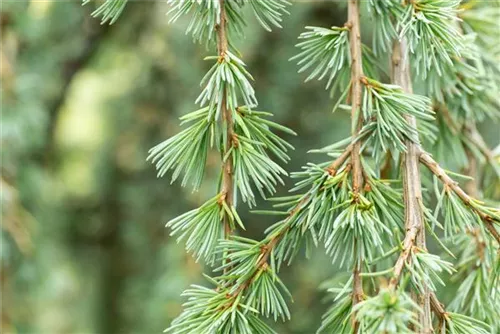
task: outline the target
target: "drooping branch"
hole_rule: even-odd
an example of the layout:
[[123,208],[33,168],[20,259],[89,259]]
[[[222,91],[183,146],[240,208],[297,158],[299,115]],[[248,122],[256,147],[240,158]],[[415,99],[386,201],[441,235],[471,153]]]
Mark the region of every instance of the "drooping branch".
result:
[[439,321],[438,325],[437,330],[441,332],[443,327],[448,319],[448,315],[445,309],[443,304],[439,301],[435,293],[431,291],[430,298],[430,302],[431,308],[434,313],[437,317]]
[[[222,196],[221,200],[225,201],[228,207],[233,207],[234,188],[233,179],[233,163],[231,158],[227,157],[223,163],[222,172]],[[220,12],[219,23],[216,27],[217,33],[217,50],[219,57],[223,58],[228,50],[227,27],[226,29],[227,21],[224,0],[219,0],[220,8]],[[235,140],[234,127],[232,112],[227,106],[225,91],[221,101],[221,113],[226,127],[227,135],[227,141],[226,141],[222,156],[226,157],[227,152],[231,149]],[[231,234],[230,218],[226,212],[224,218],[224,237],[227,239]]]
[[434,313],[442,320],[446,317],[446,311],[442,303],[440,302],[435,293],[431,293],[430,298],[431,306]]
[[[358,135],[362,127],[362,115],[361,111],[362,93],[362,84],[361,79],[364,77],[362,65],[362,59],[359,10],[358,0],[349,0],[348,9],[348,26],[350,29],[350,49],[352,62],[351,65],[351,95],[350,93],[352,107],[351,112],[351,132],[354,139]],[[362,169],[360,151],[362,142],[358,141],[354,145],[351,154],[353,192],[357,193],[361,190],[363,181]]]
[[[277,246],[291,227],[289,223],[294,216],[299,213],[303,206],[308,201],[309,197],[304,197],[303,199],[290,209],[288,216],[283,223],[284,225],[280,232],[271,238],[261,247],[262,251],[261,255],[257,264],[253,275],[252,275],[242,284],[238,288],[233,294],[233,298],[245,291],[254,280],[259,273],[259,269],[260,269],[268,265],[268,262],[272,252]],[[340,168],[349,158],[353,149],[354,144],[350,144],[345,149],[342,154],[333,161],[325,170],[327,172],[331,175],[335,175]]]
[[[360,24],[359,0],[349,0],[348,5],[348,26],[350,29],[349,40],[350,38],[350,49],[352,62],[351,65],[351,89],[350,93],[352,107],[351,112],[351,129],[352,137],[356,138],[360,132],[362,127],[362,114],[361,110],[362,96],[362,83],[361,81],[364,76],[363,72]],[[355,142],[351,153],[352,174],[352,187],[355,198],[362,188],[363,184],[363,174],[361,160],[361,141]],[[360,273],[362,265],[361,261],[355,261],[353,271],[353,282],[352,303],[353,307],[363,300],[363,294],[362,280]],[[356,319],[356,314],[354,313],[352,318],[353,326],[353,332],[357,334],[359,327],[359,323]],[[358,239],[353,242],[359,242]]]
[[344,162],[350,157],[354,146],[355,145],[351,143],[351,144],[347,146],[340,156],[333,161],[326,170],[328,171],[330,175],[335,175]]
[[430,154],[424,151],[420,151],[419,158],[421,163],[427,167],[446,187],[455,193],[468,208],[476,213],[481,219],[489,232],[496,240],[500,245],[500,234],[494,225],[495,218],[477,208],[474,204],[475,200],[471,197],[460,187],[458,183],[451,178],[438,163],[434,160]]
[[415,244],[419,229],[417,225],[414,225],[409,227],[406,231],[405,238],[402,245],[402,251],[395,264],[393,270],[393,275],[389,283],[389,288],[395,289],[401,277],[404,268],[409,256],[410,256],[411,251]]
[[[424,216],[421,203],[422,199],[421,182],[419,166],[419,159],[420,145],[408,139],[405,142],[407,150],[404,154],[402,163],[403,173],[403,194],[405,205],[405,225],[406,235],[403,244],[403,251],[395,266],[395,277],[399,278],[401,272],[414,244],[422,249],[426,249],[425,230],[425,225]],[[395,84],[399,85],[405,92],[411,94],[413,90],[411,80],[408,47],[405,39],[394,42],[392,61],[392,78]],[[423,312],[419,316],[420,329],[421,333],[430,333],[432,326],[432,322],[430,311],[429,287],[425,286],[423,294],[417,296],[417,300]],[[410,126],[416,129],[416,120],[414,116],[410,115],[405,115],[406,120]],[[393,286],[398,281],[393,279],[391,282]]]

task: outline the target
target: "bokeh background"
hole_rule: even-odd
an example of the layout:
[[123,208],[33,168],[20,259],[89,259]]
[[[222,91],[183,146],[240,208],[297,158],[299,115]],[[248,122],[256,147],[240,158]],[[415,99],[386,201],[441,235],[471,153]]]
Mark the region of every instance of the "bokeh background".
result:
[[[90,16],[94,3],[82,7],[79,1],[48,1],[4,0],[1,9],[1,75],[2,85],[1,146],[2,228],[1,243],[2,333],[160,333],[181,310],[181,292],[192,283],[204,283],[202,273],[210,271],[194,261],[163,227],[167,220],[199,205],[214,194],[220,164],[218,155],[209,156],[207,176],[201,190],[195,193],[170,182],[169,178],[157,179],[154,167],[145,160],[149,148],[180,131],[178,117],[196,108],[194,101],[200,91],[199,81],[210,66],[202,58],[215,52],[193,42],[185,33],[186,19],[169,26],[165,1],[131,1],[116,24],[105,27]],[[344,24],[346,15],[344,1],[300,1],[290,8],[291,15],[285,18],[284,29],[267,33],[249,16],[246,39],[237,41],[245,62],[253,75],[260,109],[273,112],[277,121],[295,130],[299,137],[286,137],[296,148],[286,169],[295,172],[308,161],[321,161],[322,157],[306,154],[309,149],[322,147],[346,136],[349,130],[349,114],[343,112],[331,113],[332,103],[322,83],[313,82],[305,84],[294,63],[287,60],[298,52],[294,47],[297,37],[306,25],[330,26]],[[314,250],[310,259],[299,257],[292,266],[283,268],[281,276],[294,296],[291,321],[273,326],[280,333],[313,333],[325,308],[324,293],[317,287],[337,271],[320,247]],[[260,240],[265,229],[274,222],[272,217],[253,215],[241,206],[242,217],[247,227],[246,236]],[[500,142],[498,127],[486,124],[481,129],[491,147]],[[363,20],[364,36],[369,37],[371,22]],[[283,195],[292,183],[287,180],[287,186],[278,190]]]

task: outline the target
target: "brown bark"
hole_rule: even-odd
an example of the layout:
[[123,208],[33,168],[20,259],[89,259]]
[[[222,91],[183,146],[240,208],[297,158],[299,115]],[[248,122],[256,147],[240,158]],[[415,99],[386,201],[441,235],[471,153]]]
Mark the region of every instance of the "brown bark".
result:
[[[233,206],[234,191],[233,172],[233,163],[230,155],[224,163],[223,161],[222,174],[222,188],[221,190],[223,199],[230,208]],[[227,29],[226,31],[227,20],[224,2],[226,0],[219,0],[220,6],[220,21],[216,28],[217,32],[217,50],[220,57],[224,57],[228,50]],[[222,116],[227,129],[227,140],[225,149],[222,156],[226,156],[228,150],[232,147],[235,134],[234,133],[234,124],[232,114],[232,110],[227,109],[226,100],[226,94],[223,94],[221,110]],[[224,214],[224,237],[227,239],[232,233],[228,214]]]
[[430,296],[430,301],[432,310],[438,318],[439,322],[436,330],[440,333],[442,332],[443,326],[445,326],[448,316],[443,304],[440,302],[434,292],[432,292]]
[[482,220],[490,234],[494,237],[500,245],[500,234],[496,228],[493,222],[493,218],[477,209],[472,205],[473,200],[459,185],[459,184],[450,177],[447,174],[437,162],[426,152],[422,151],[420,154],[420,161],[435,175],[440,179],[442,183],[452,191],[461,199],[463,203],[476,213]]
[[[347,24],[350,29],[350,49],[352,62],[351,65],[351,90],[350,94],[352,106],[351,115],[351,129],[353,138],[357,136],[361,130],[362,124],[361,104],[362,102],[362,86],[361,79],[363,76],[361,43],[359,1],[357,0],[349,0],[348,5],[348,22]],[[352,172],[352,184],[354,197],[361,191],[363,184],[363,175],[360,154],[361,142],[357,141],[354,145],[351,154]],[[362,280],[360,273],[362,265],[362,261],[356,262],[353,269],[353,284],[352,301],[353,307],[363,299],[363,293]],[[356,314],[353,314],[352,320],[354,333],[358,333],[359,324],[356,320]]]
[[[420,248],[426,249],[425,230],[425,223],[422,208],[422,201],[421,182],[419,166],[419,158],[420,146],[408,139],[405,142],[407,150],[404,154],[402,162],[403,174],[403,191],[405,206],[405,226],[406,234],[403,246],[403,252],[397,262],[395,270],[398,278],[401,272],[414,244]],[[405,40],[394,42],[392,61],[392,78],[394,83],[400,86],[407,93],[412,93],[412,86],[410,73],[409,54]],[[419,322],[422,327],[417,332],[426,334],[432,332],[432,320],[430,310],[430,291],[428,287],[424,287],[424,293],[414,297],[422,309],[422,313],[419,314]],[[416,128],[416,121],[414,117],[410,115],[405,115],[405,119],[411,127]]]

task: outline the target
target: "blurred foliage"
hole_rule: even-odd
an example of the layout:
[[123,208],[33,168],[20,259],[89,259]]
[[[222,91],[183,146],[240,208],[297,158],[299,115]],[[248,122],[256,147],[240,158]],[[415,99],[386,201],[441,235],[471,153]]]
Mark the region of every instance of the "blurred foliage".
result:
[[[181,310],[181,293],[189,284],[202,280],[202,268],[169,236],[164,224],[170,219],[199,205],[214,192],[219,165],[218,156],[208,156],[207,182],[195,193],[157,177],[154,168],[145,161],[149,147],[179,131],[177,118],[192,110],[200,79],[209,65],[202,60],[207,51],[185,36],[186,20],[169,26],[165,2],[130,2],[117,25],[108,26],[91,17],[92,3],[82,8],[80,2],[58,1],[9,1],[2,4],[1,20],[2,144],[1,189],[2,233],[1,237],[2,333],[157,333],[162,331]],[[276,121],[295,130],[299,136],[285,136],[296,148],[286,169],[293,172],[312,159],[306,152],[340,139],[349,133],[349,115],[340,110],[331,114],[332,104],[321,83],[302,84],[305,76],[297,73],[295,63],[286,61],[296,53],[297,37],[306,24],[321,26],[344,25],[345,6],[340,0],[295,3],[284,23],[284,29],[269,33],[252,23],[247,28],[247,39],[239,46],[254,77],[261,108],[274,112]],[[274,327],[279,333],[309,333],[329,305],[320,303],[324,295],[317,287],[336,271],[322,250],[317,250],[308,261],[301,258],[280,274],[295,298],[291,306],[292,320]],[[247,222],[245,236],[260,240],[266,227],[272,224],[272,218],[246,213],[242,218]],[[486,123],[480,130],[492,148],[500,142],[499,131]],[[278,190],[283,195],[291,181]],[[369,24],[364,24],[366,35],[370,33]],[[260,202],[261,208],[270,206]]]

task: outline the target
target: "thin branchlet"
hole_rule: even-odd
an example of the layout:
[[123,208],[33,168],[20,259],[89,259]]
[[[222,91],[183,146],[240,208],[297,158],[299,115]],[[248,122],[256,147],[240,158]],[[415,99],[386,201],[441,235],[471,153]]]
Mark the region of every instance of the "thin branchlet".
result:
[[434,160],[430,154],[422,150],[419,153],[419,161],[425,166],[449,189],[454,192],[468,208],[480,217],[488,231],[500,246],[500,234],[496,228],[494,222],[500,223],[500,213],[489,210],[486,208],[479,202],[468,195],[460,186],[456,181],[452,179],[440,165]]
[[[348,23],[347,25],[350,30],[349,38],[350,42],[351,64],[351,88],[350,95],[352,107],[351,112],[351,133],[353,138],[358,136],[362,128],[363,120],[363,116],[361,112],[362,96],[362,78],[364,78],[362,60],[362,50],[360,24],[359,0],[349,0],[348,5]],[[357,141],[353,146],[351,157],[352,170],[351,172],[353,193],[356,201],[358,194],[362,191],[363,183],[363,169],[361,161],[361,142]],[[353,274],[353,282],[352,301],[353,307],[364,299],[363,292],[362,279],[360,274],[363,264],[361,260],[354,263]],[[356,317],[356,313],[353,313],[352,320],[354,333],[357,333],[359,329],[359,323]],[[361,242],[359,239],[353,242]]]
[[[421,180],[419,166],[418,155],[420,148],[419,143],[410,140],[406,140],[406,146],[407,150],[404,154],[402,163],[403,175],[403,190],[405,205],[405,223],[406,235],[403,244],[403,251],[395,266],[395,274],[390,284],[394,286],[395,278],[400,276],[414,245],[426,250],[425,226],[424,215],[422,208],[422,199]],[[392,59],[392,75],[394,83],[400,85],[407,95],[412,93],[412,84],[410,71],[409,54],[405,38],[394,43]],[[419,314],[420,333],[430,333],[432,326],[432,321],[430,313],[430,292],[428,286],[424,286],[421,294],[416,297],[418,303],[422,310]],[[416,120],[414,116],[408,114],[404,116],[410,126],[415,129],[417,128]]]
[[[234,195],[233,194],[234,189],[233,180],[233,159],[226,159],[222,167],[222,199],[226,204],[227,206],[232,207]],[[233,145],[236,145],[237,141],[235,140],[236,136],[234,132],[233,111],[228,109],[226,102],[226,92],[224,92],[221,102],[221,112],[226,129],[227,137],[222,156],[226,156]],[[217,50],[219,57],[224,58],[228,50],[228,43],[226,27],[227,23],[226,12],[224,2],[226,0],[219,0],[220,12],[219,24],[216,26],[217,36]],[[223,220],[224,228],[224,238],[228,239],[232,232],[229,215],[226,213]]]
[[[237,290],[233,293],[233,297],[244,292],[253,281],[255,277],[258,273],[258,269],[268,265],[269,259],[273,251],[291,227],[288,223],[290,219],[296,215],[302,208],[305,202],[307,202],[308,198],[304,198],[290,210],[288,216],[284,221],[283,225],[285,226],[278,234],[274,235],[261,246],[262,252],[256,265],[256,269],[253,275],[248,278],[245,283],[240,285]],[[350,157],[354,145],[347,146],[343,153],[324,169],[325,171],[334,176],[339,169]]]

